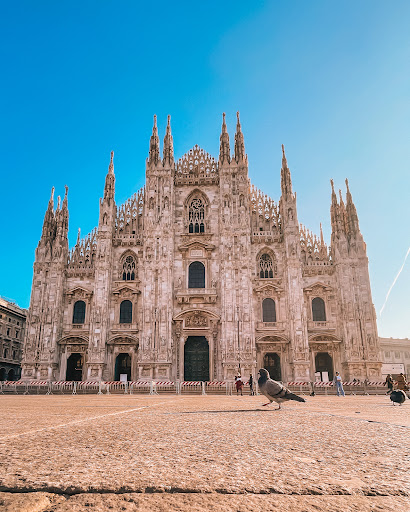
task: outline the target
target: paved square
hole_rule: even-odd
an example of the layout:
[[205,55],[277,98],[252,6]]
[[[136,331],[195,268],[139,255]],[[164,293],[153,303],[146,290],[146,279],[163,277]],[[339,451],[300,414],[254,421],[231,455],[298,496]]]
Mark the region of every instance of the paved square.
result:
[[1,415],[0,420],[0,511],[50,512],[104,510],[180,510],[257,511],[261,510],[318,511],[410,511],[410,401],[394,408],[387,396],[307,397],[307,403],[286,403],[280,411],[260,407],[265,397],[140,395],[21,396],[0,396]]

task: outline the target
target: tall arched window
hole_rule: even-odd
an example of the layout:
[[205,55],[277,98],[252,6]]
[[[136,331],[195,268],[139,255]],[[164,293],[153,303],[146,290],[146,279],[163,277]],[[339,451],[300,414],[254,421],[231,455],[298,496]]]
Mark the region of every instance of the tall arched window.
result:
[[72,323],[75,324],[83,324],[85,321],[85,317],[86,305],[84,301],[80,300],[75,302],[73,310],[73,319]]
[[205,209],[203,201],[199,198],[194,198],[191,202],[189,206],[189,213],[188,217],[189,223],[189,233],[203,233],[205,230]]
[[132,323],[132,305],[131,301],[127,300],[125,300],[121,302],[120,307],[120,323]]
[[259,277],[262,278],[273,278],[274,272],[272,259],[270,255],[266,253],[265,253],[260,256],[259,261]]
[[315,297],[312,301],[312,315],[313,321],[326,321],[326,318],[325,303],[323,299],[319,297]]
[[188,288],[205,288],[205,267],[202,262],[195,261],[190,264],[189,267],[188,284]]
[[263,322],[276,322],[276,311],[275,302],[274,300],[270,298],[265,298],[262,303],[263,317]]
[[122,268],[122,279],[126,281],[135,280],[136,263],[134,257],[130,255],[128,255],[125,259]]

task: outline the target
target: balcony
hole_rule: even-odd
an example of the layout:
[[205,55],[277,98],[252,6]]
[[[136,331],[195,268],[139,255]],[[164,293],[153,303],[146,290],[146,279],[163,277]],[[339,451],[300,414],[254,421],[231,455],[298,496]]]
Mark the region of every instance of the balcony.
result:
[[257,330],[276,331],[280,331],[284,330],[284,322],[257,322]]
[[336,322],[330,321],[308,321],[308,330],[319,331],[323,331],[336,330]]
[[266,243],[280,240],[281,236],[281,235],[278,229],[274,231],[253,231],[252,234],[252,243]]
[[178,304],[189,303],[209,303],[211,304],[216,303],[217,298],[217,294],[216,289],[212,288],[209,289],[205,288],[192,288],[188,289],[177,291],[176,296]]

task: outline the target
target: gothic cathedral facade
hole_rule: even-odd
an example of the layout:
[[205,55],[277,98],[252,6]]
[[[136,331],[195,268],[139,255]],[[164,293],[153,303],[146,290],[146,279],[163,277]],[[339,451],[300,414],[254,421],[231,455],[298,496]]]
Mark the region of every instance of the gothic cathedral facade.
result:
[[278,203],[250,184],[244,141],[238,114],[233,155],[224,116],[218,161],[197,146],[175,162],[169,116],[163,147],[162,160],[155,116],[146,168],[146,186],[119,207],[115,202],[115,179],[112,153],[100,207],[98,227],[69,250],[67,188],[63,201],[54,210],[53,191],[45,216],[41,238],[36,250],[31,300],[28,316],[22,370],[22,379],[59,380],[166,380],[199,381],[232,379],[240,371],[245,377],[265,366],[275,379],[285,381],[331,380],[335,371],[339,371],[344,379],[373,379],[381,375],[381,362],[375,312],[372,300],[366,250],[348,183],[345,201],[331,192],[331,248],[327,248],[321,232],[318,238],[298,223],[296,195],[292,189],[291,175],[282,145],[281,196]]

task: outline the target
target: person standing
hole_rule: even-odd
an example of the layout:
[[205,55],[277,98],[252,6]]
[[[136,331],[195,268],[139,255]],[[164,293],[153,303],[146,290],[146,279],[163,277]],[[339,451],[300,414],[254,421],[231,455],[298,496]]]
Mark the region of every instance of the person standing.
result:
[[253,377],[251,373],[249,377],[249,381],[250,393],[252,397],[255,393],[254,390],[254,386]]
[[393,389],[394,382],[391,375],[392,374],[388,374],[385,382],[388,387],[388,389],[387,394],[391,393]]
[[340,395],[344,397],[345,395],[342,382],[342,379],[339,373],[340,372],[336,372],[333,382],[336,387],[336,390],[337,396],[341,396]]
[[235,379],[235,383],[237,394],[238,395],[239,391],[242,397],[243,395],[243,382],[240,375],[238,375]]

